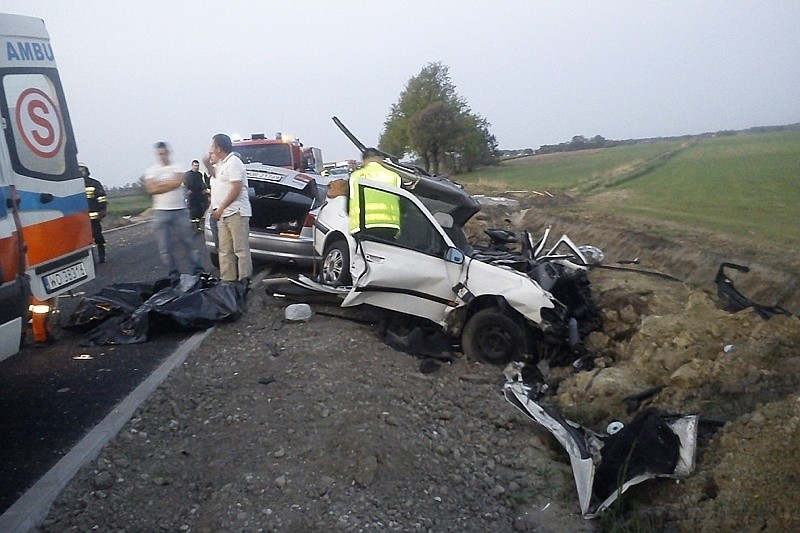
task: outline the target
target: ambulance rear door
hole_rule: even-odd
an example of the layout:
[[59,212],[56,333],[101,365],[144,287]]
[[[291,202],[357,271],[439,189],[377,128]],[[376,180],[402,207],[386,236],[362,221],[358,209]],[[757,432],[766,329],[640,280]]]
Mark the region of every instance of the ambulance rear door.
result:
[[43,21],[37,18],[0,13],[0,112],[3,132],[1,144],[4,180],[14,186],[19,199],[19,218],[27,251],[27,271],[34,297],[43,300],[56,296],[94,278],[94,264],[91,252],[92,236],[84,183],[78,170],[76,145],[52,47]]

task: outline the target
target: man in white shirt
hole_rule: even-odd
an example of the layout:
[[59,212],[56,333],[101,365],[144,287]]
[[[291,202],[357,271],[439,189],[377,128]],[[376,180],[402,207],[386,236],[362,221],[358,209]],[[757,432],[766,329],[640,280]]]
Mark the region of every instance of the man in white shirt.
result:
[[167,268],[169,278],[176,279],[180,277],[178,254],[178,246],[182,245],[189,257],[193,274],[204,273],[200,251],[193,239],[194,234],[184,197],[185,192],[184,181],[184,174],[179,167],[171,162],[169,147],[165,142],[159,142],[154,145],[154,150],[159,163],[149,168],[145,174],[145,190],[152,195],[156,240],[162,261]]
[[211,176],[211,215],[217,223],[218,231],[218,249],[220,272],[220,278],[225,281],[248,280],[252,274],[252,263],[249,242],[249,221],[252,214],[248,193],[246,172],[243,163],[233,152],[232,142],[229,136],[224,134],[218,134],[213,137],[208,157],[203,161]]

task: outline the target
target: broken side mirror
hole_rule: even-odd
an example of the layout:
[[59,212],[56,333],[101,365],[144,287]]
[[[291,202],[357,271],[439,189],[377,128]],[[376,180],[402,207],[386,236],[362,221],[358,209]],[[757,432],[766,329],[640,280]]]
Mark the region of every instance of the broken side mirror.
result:
[[464,264],[464,254],[458,249],[454,247],[449,247],[446,252],[444,258],[445,261],[450,262],[456,264]]

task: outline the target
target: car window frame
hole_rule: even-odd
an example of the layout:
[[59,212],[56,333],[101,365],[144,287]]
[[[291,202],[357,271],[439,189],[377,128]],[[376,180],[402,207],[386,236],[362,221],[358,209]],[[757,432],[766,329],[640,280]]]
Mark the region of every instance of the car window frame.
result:
[[398,196],[408,202],[422,214],[424,219],[433,230],[441,243],[441,249],[434,252],[409,245],[403,242],[385,238],[374,233],[370,233],[370,229],[365,227],[365,214],[363,208],[359,210],[359,231],[353,236],[358,240],[376,242],[391,246],[442,259],[448,248],[456,246],[423,203],[415,196],[403,189],[369,180],[361,180],[358,184],[359,204],[364,207],[364,190],[368,188],[381,191]]

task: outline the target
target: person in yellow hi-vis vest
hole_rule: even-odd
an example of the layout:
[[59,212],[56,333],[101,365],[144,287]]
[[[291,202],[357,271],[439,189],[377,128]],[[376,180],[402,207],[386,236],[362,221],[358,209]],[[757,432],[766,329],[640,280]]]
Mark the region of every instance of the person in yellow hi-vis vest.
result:
[[[373,148],[367,148],[363,154],[363,167],[352,173],[349,179],[349,228],[351,233],[357,233],[360,228],[360,216],[361,208],[358,187],[361,180],[368,180],[397,187],[401,187],[401,179],[398,174],[384,167],[380,162],[383,158],[381,152]],[[392,239],[400,229],[400,214],[399,199],[396,195],[373,189],[365,188],[364,193],[364,208],[365,230],[380,230],[372,233],[377,233]]]

